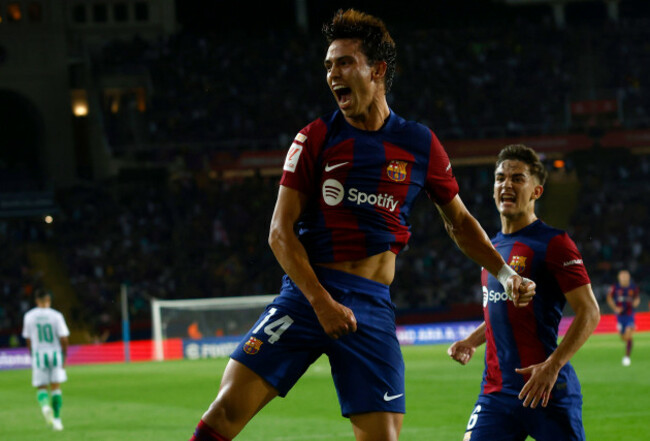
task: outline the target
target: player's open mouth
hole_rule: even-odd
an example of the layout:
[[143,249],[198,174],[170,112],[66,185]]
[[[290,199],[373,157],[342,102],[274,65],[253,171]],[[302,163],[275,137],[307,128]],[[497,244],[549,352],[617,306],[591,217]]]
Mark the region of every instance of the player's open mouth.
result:
[[350,88],[342,85],[337,85],[332,88],[337,98],[339,105],[342,107],[348,106],[351,100],[352,92]]
[[501,198],[501,202],[508,203],[515,203],[516,200],[514,196],[510,195],[502,195]]

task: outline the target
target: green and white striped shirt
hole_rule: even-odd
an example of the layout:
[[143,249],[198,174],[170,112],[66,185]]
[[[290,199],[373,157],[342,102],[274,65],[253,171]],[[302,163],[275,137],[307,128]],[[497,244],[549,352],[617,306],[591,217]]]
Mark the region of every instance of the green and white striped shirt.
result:
[[24,323],[22,335],[25,339],[29,339],[31,343],[33,362],[33,367],[40,368],[49,368],[63,365],[63,358],[61,350],[60,338],[69,336],[69,331],[64,318],[61,313],[51,308],[45,308],[35,307],[26,313],[24,317]]

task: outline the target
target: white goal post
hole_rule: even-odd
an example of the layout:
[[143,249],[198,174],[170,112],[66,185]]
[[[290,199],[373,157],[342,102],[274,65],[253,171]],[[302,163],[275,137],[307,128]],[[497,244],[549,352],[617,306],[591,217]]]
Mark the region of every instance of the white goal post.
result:
[[[197,334],[202,335],[204,331],[209,336],[213,336],[216,329],[217,336],[242,335],[251,327],[265,308],[278,295],[259,295],[235,297],[195,299],[164,300],[156,299],[151,299],[152,319],[152,333],[154,344],[154,360],[161,360],[165,358],[163,341],[173,337],[190,338],[186,333],[189,327],[193,326]],[[199,329],[203,325],[203,332]]]

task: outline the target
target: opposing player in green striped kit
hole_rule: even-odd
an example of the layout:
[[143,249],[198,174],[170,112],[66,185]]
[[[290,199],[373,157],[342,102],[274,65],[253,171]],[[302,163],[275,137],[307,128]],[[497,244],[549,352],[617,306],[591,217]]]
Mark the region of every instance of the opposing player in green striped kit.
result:
[[60,415],[62,403],[62,398],[60,385],[68,379],[64,368],[68,343],[69,331],[64,318],[61,313],[51,308],[51,295],[46,290],[36,289],[34,293],[36,306],[25,314],[22,336],[25,338],[32,355],[32,385],[37,388],[37,398],[46,421],[56,431],[64,430]]

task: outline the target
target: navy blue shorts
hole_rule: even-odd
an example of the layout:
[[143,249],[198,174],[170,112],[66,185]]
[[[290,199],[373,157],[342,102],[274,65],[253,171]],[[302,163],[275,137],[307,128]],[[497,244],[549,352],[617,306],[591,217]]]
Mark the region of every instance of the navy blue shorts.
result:
[[468,423],[463,441],[524,441],[529,436],[538,441],[585,441],[585,435],[582,420],[582,399],[579,395],[551,401],[545,409],[539,403],[537,408],[523,407],[523,401],[516,396],[496,393],[479,396]]
[[634,315],[618,315],[617,318],[617,328],[620,334],[624,334],[625,333],[627,328],[630,327],[634,327],[635,325],[635,319]]
[[250,368],[278,390],[280,396],[284,397],[313,362],[323,354],[328,356],[342,414],[346,416],[362,413],[380,411],[405,413],[404,363],[396,333],[394,306],[390,301],[389,286],[340,271],[317,267],[316,272],[321,283],[334,299],[352,310],[357,320],[358,331],[335,340],[325,334],[311,306],[299,289],[288,277],[284,277],[280,295],[269,305],[249,332],[230,356]]

